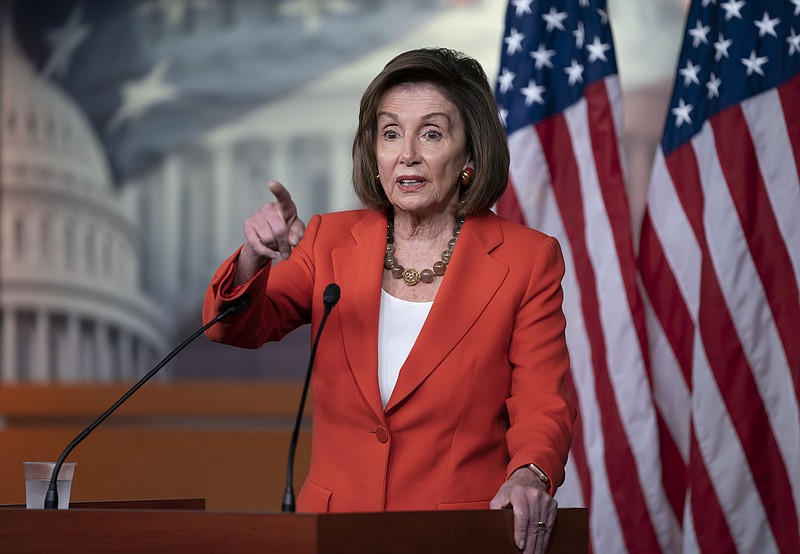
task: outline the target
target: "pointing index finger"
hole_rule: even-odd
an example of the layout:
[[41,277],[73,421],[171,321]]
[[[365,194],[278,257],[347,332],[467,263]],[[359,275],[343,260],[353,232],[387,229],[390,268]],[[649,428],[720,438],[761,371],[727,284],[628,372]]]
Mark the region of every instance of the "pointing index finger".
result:
[[295,207],[289,192],[279,181],[272,180],[267,184],[270,191],[276,199],[280,207],[282,212],[286,213],[294,209]]

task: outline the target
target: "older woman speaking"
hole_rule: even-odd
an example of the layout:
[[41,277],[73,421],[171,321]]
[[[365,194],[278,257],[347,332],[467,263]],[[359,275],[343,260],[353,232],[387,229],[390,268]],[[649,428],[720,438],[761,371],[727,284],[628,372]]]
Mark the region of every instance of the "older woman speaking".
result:
[[505,220],[489,211],[506,188],[509,160],[506,138],[485,73],[474,59],[447,49],[419,49],[398,55],[376,76],[363,95],[353,150],[353,186],[365,209],[314,216],[305,227],[287,190],[275,180],[268,185],[275,199],[244,222],[245,244],[216,271],[206,296],[203,319],[210,320],[223,305],[246,293],[254,300],[250,309],[209,330],[211,340],[253,349],[309,322],[315,333],[323,314],[323,288],[335,281],[343,292],[318,346],[320,363],[311,378],[314,405],[311,466],[298,498],[298,510],[310,512],[514,508],[515,542],[526,552],[544,552],[556,514],[555,489],[562,483],[576,412],[566,395],[565,376],[569,365],[562,302],[563,257],[556,239]]

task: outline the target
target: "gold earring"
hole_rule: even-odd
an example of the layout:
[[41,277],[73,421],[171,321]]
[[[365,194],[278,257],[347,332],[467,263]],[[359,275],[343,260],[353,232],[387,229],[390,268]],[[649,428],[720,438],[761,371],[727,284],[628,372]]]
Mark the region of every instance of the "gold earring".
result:
[[459,178],[459,183],[463,186],[468,186],[472,183],[474,176],[474,171],[472,167],[467,167],[460,173]]

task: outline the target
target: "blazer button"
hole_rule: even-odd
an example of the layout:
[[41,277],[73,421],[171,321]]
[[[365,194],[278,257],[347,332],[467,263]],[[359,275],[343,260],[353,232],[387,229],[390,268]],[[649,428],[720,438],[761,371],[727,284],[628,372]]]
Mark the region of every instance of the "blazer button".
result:
[[389,434],[386,428],[382,426],[378,426],[376,430],[376,437],[380,443],[385,443],[388,441],[389,435]]

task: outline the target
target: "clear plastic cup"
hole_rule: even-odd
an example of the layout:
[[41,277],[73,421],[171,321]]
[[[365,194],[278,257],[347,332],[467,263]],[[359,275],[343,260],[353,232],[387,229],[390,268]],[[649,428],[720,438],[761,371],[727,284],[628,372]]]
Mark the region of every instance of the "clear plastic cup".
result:
[[[23,462],[26,487],[26,509],[43,509],[46,495],[51,477],[56,464],[55,462]],[[75,462],[66,462],[61,465],[57,481],[58,501],[58,509],[68,509],[71,487],[75,466]]]

